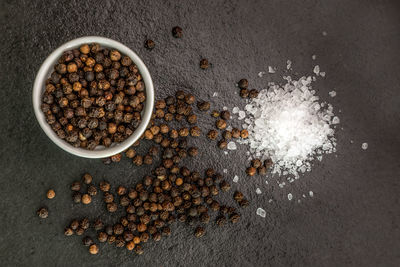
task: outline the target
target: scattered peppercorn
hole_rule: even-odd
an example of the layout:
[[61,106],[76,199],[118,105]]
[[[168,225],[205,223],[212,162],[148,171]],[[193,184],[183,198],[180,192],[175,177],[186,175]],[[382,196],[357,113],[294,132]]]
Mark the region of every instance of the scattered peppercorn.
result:
[[255,168],[257,168],[261,167],[262,163],[261,160],[257,159],[253,159],[251,162],[251,166]]
[[83,194],[82,197],[81,201],[83,204],[87,204],[86,205],[91,203],[91,196],[88,194]]
[[44,219],[48,217],[48,212],[47,208],[43,207],[41,208],[37,211],[37,215],[41,218]]
[[177,38],[181,38],[183,34],[183,32],[182,28],[181,28],[178,26],[177,26],[172,29],[172,33],[173,37]]
[[243,89],[247,89],[248,87],[248,80],[246,79],[241,79],[238,83],[239,88]]
[[149,39],[148,38],[145,42],[144,46],[149,50],[152,50],[155,46],[155,42],[153,40]]
[[218,131],[214,130],[210,130],[207,135],[207,137],[211,140],[216,140],[216,139],[218,135]]
[[200,111],[208,111],[210,108],[210,103],[205,101],[201,101],[203,102],[199,102],[198,101],[197,106]]
[[200,62],[200,68],[203,69],[207,69],[209,67],[209,63],[207,59],[203,58],[205,59],[201,59]]
[[231,115],[230,116],[230,112],[226,110],[225,110],[220,113],[220,117],[224,120],[229,120]]
[[83,182],[86,184],[90,184],[91,183],[93,178],[92,177],[90,174],[86,173],[85,175],[84,173],[82,180],[83,178]]
[[98,245],[94,244],[92,244],[91,246],[90,244],[89,250],[90,254],[94,255],[97,254],[98,254],[99,250],[99,249]]
[[53,199],[55,196],[55,191],[53,189],[49,189],[51,190],[48,190],[46,195],[48,199]]
[[203,237],[205,233],[205,229],[203,227],[199,226],[195,229],[195,236],[198,238],[202,237],[202,235]]
[[246,174],[250,176],[254,176],[256,173],[257,169],[253,167],[248,167],[246,170]]

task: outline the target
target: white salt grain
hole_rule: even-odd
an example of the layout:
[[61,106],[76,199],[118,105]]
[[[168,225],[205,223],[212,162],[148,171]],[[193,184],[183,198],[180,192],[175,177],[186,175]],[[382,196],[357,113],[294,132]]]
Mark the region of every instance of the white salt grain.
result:
[[225,105],[223,108],[224,111],[228,110],[228,109]]
[[228,173],[228,170],[227,169],[223,169],[223,173],[226,173],[224,174]]
[[233,182],[237,183],[239,179],[239,178],[236,174],[233,179]]
[[237,118],[240,120],[244,119],[246,115],[245,111],[239,111],[238,114],[239,117]]
[[264,218],[266,217],[266,211],[264,209],[260,208],[258,208],[256,212],[256,214]]
[[336,91],[330,91],[329,94],[331,97],[335,97],[336,95]]
[[213,94],[213,97],[217,97],[218,95],[217,91],[216,93],[215,91]]
[[262,71],[258,73],[258,75],[260,78],[263,77],[264,74],[267,74],[263,71]]
[[228,155],[228,152],[226,151],[223,152],[225,153],[223,154]]
[[268,72],[272,74],[276,72],[275,71],[273,67],[269,66],[268,67]]
[[314,195],[313,191],[309,191],[309,196],[311,197],[315,196]]
[[322,34],[323,36],[327,36],[327,32],[325,31],[323,31]]
[[262,192],[259,187],[258,189],[257,187],[256,192],[257,194],[261,194]]
[[312,60],[316,60],[317,56],[316,55],[312,55]]
[[227,145],[227,149],[230,150],[236,150],[237,148],[236,143],[232,141],[230,141]]
[[287,67],[286,65],[287,70],[290,70],[291,68],[292,62],[289,60],[287,60]]
[[316,65],[313,70],[313,72],[317,75],[319,75],[320,69],[319,65]]
[[239,112],[241,110],[237,107],[235,107],[232,109],[232,113],[235,114]]
[[368,147],[368,143],[363,143],[361,147],[362,147],[363,150],[366,150]]
[[325,77],[326,75],[326,73],[325,72],[321,72],[318,74],[322,77]]
[[291,201],[293,198],[293,196],[290,192],[287,196],[289,201]]

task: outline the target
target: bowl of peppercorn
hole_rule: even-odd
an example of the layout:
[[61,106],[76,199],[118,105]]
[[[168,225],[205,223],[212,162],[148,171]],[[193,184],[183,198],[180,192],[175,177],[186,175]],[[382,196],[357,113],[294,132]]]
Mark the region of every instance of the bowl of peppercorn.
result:
[[111,39],[94,36],[88,36],[72,40],[62,45],[50,54],[39,69],[33,87],[33,104],[35,115],[41,127],[49,138],[62,149],[77,156],[89,158],[105,158],[119,153],[127,149],[140,139],[151,119],[154,102],[154,89],[151,76],[146,66],[136,53],[123,44]]

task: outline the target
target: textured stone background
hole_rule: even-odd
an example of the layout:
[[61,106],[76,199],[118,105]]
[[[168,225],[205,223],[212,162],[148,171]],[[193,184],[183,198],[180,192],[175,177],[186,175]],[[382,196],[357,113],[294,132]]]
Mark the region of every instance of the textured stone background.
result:
[[[127,1],[2,1],[0,8],[1,55],[0,60],[1,161],[0,188],[0,258],[2,266],[118,266],[146,265],[163,266],[224,266],[307,265],[400,266],[400,233],[399,229],[400,123],[400,102],[399,91],[400,6],[398,1],[316,1]],[[89,207],[73,206],[68,185],[85,171],[89,171],[97,178],[128,185],[143,176],[150,168],[134,168],[126,158],[118,165],[105,166],[98,160],[81,159],[66,153],[50,142],[35,120],[31,103],[31,90],[36,73],[47,55],[64,42],[85,35],[98,35],[115,39],[127,45],[140,55],[151,71],[158,96],[165,96],[179,88],[187,89],[199,98],[211,100],[215,108],[245,104],[238,96],[235,84],[241,77],[247,77],[254,88],[262,88],[269,81],[280,82],[287,58],[293,61],[294,77],[310,74],[314,65],[318,63],[328,76],[313,85],[322,99],[332,102],[341,119],[342,130],[337,130],[338,154],[327,156],[300,180],[282,189],[276,186],[276,178],[269,178],[271,184],[266,186],[262,177],[247,178],[242,174],[247,163],[243,147],[227,157],[203,139],[196,141],[202,149],[201,159],[186,164],[200,170],[210,165],[220,169],[228,168],[228,181],[236,174],[240,174],[240,182],[234,186],[244,191],[251,200],[251,206],[242,212],[243,221],[236,225],[219,229],[210,225],[204,238],[196,240],[192,235],[193,229],[179,224],[174,227],[172,236],[156,244],[146,244],[144,255],[138,256],[123,249],[104,246],[98,256],[90,256],[78,237],[64,238],[63,228],[71,218],[88,213],[93,217],[104,210],[99,198]],[[42,204],[50,208],[50,218],[41,221],[34,212]],[[176,24],[184,28],[184,37],[178,41],[169,33]],[[198,63],[201,57],[207,57],[214,65],[207,71],[199,70]],[[279,73],[258,78],[257,73],[266,70],[268,65],[277,66]],[[156,48],[149,52],[142,47],[147,36],[156,41]],[[54,201],[45,200],[45,191],[53,187],[58,194]],[[297,198],[311,190],[316,195],[297,204]],[[256,217],[255,210],[260,206],[267,210],[267,218]],[[367,151],[360,150],[362,141],[370,143]],[[208,129],[211,122],[203,115],[203,126]],[[337,90],[337,97],[331,99],[327,93],[332,90]],[[286,196],[290,191],[296,200],[288,201]],[[254,192],[258,186],[264,192],[261,196]],[[230,194],[224,198],[227,203],[232,203]],[[213,91],[220,92],[218,97],[212,98]],[[313,54],[317,55],[317,61],[310,60]]]

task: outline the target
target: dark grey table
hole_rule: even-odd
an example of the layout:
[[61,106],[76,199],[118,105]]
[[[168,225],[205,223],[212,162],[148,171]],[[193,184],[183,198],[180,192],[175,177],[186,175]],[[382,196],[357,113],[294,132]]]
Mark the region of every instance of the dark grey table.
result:
[[[226,266],[307,265],[400,266],[399,200],[400,156],[400,102],[399,91],[400,6],[398,1],[244,1],[3,1],[0,8],[1,49],[0,64],[1,133],[0,216],[0,261],[2,266],[122,266],[143,265],[166,266]],[[90,256],[78,237],[65,238],[62,230],[70,219],[88,213],[93,217],[104,210],[98,198],[90,207],[73,206],[68,185],[86,171],[92,173],[97,181],[104,179],[127,185],[139,180],[150,168],[135,168],[126,158],[119,164],[105,166],[98,160],[81,159],[67,154],[50,142],[37,123],[32,110],[31,91],[36,72],[47,55],[64,42],[85,35],[98,35],[115,39],[126,44],[140,55],[151,71],[158,96],[162,97],[181,88],[191,91],[196,97],[211,100],[215,108],[243,106],[244,102],[239,98],[235,84],[242,77],[248,78],[252,88],[263,88],[268,81],[280,82],[287,59],[293,61],[294,77],[310,74],[314,65],[318,63],[327,74],[326,79],[320,79],[313,85],[322,99],[333,103],[341,122],[336,134],[338,140],[337,153],[326,157],[298,181],[281,189],[273,182],[266,186],[262,177],[247,178],[242,174],[247,163],[244,146],[227,157],[203,139],[197,141],[202,150],[200,160],[185,163],[192,168],[203,169],[209,166],[228,169],[227,180],[238,174],[241,180],[232,186],[244,191],[251,201],[251,206],[242,211],[242,221],[236,225],[219,229],[209,225],[207,236],[196,240],[192,234],[193,229],[182,225],[174,226],[172,236],[156,244],[147,244],[143,255],[137,256],[126,250],[105,246],[97,256]],[[41,221],[34,212],[41,204],[50,207],[50,218]],[[177,24],[184,28],[184,37],[178,41],[171,36],[171,28]],[[212,68],[202,72],[197,65],[203,56],[212,62]],[[258,72],[266,70],[268,65],[278,67],[277,74],[258,77]],[[142,46],[146,37],[155,40],[156,48],[149,52]],[[45,191],[53,187],[58,194],[53,201],[45,200]],[[266,209],[268,216],[264,219],[255,214],[257,206]],[[314,198],[308,197],[298,204],[296,200],[310,191],[314,192]],[[210,127],[211,121],[203,117],[202,122],[205,128]],[[370,143],[367,151],[360,149],[363,142]],[[333,89],[338,94],[331,99],[328,94]],[[294,200],[287,201],[288,192],[294,194]],[[224,196],[224,202],[231,203],[231,196]],[[263,192],[260,196],[254,192],[258,186]],[[212,97],[213,92],[219,92],[219,97]],[[314,54],[318,56],[314,62],[310,57]]]

